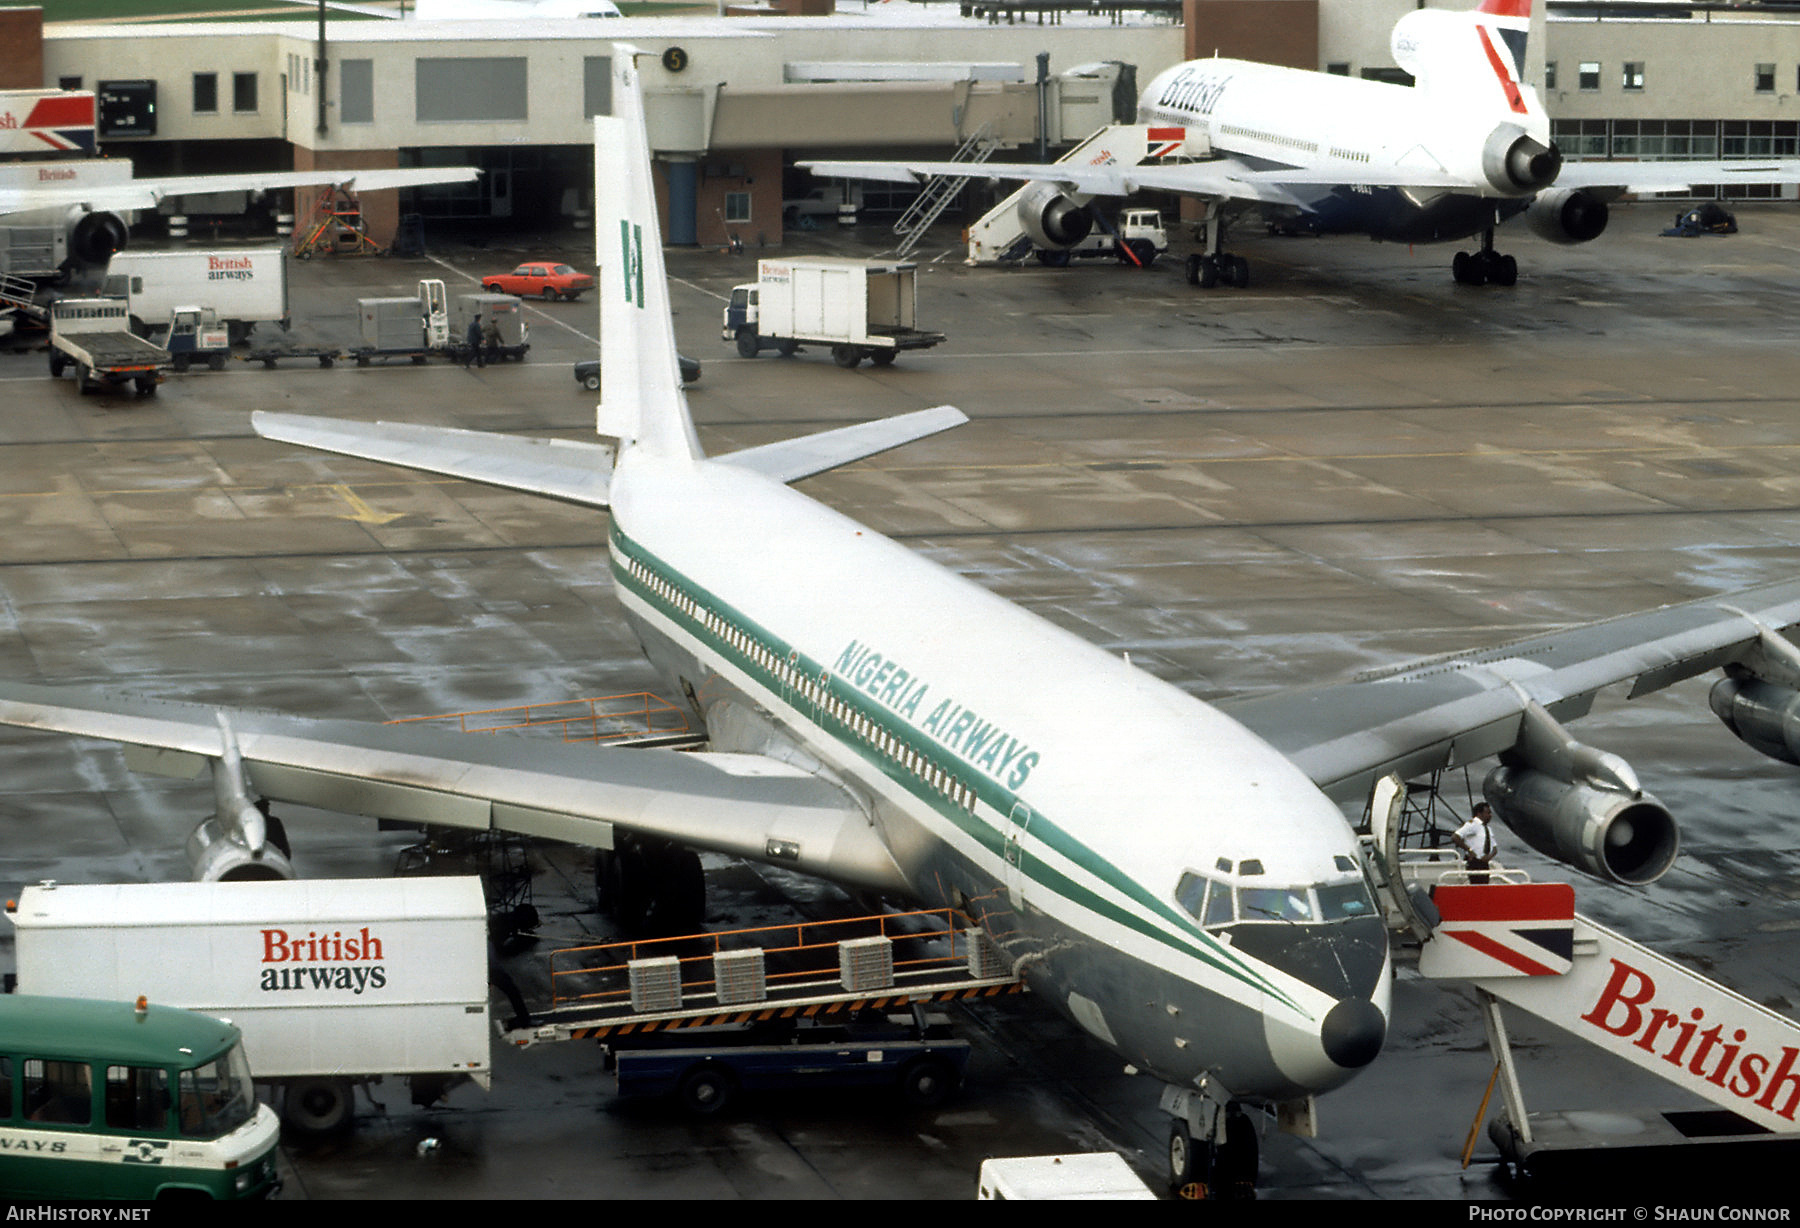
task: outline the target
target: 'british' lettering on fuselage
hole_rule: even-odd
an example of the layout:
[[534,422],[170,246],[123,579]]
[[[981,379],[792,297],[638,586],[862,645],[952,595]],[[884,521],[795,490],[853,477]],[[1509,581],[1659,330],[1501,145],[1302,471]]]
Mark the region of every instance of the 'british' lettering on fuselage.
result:
[[1218,74],[1196,67],[1188,67],[1180,71],[1166,84],[1157,104],[1159,107],[1200,116],[1211,115],[1232,77],[1230,73]]

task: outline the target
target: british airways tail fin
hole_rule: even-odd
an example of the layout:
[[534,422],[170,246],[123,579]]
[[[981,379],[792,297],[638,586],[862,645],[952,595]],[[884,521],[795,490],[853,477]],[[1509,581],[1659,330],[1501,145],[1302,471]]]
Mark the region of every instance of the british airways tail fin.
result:
[[1397,64],[1414,77],[1417,87],[1434,94],[1460,96],[1523,118],[1539,107],[1535,95],[1525,83],[1526,57],[1533,0],[1485,0],[1472,10],[1418,9],[1403,15],[1394,27],[1390,48]]
[[641,85],[636,66],[637,48],[615,43],[612,66],[613,116],[595,118],[596,238],[601,310],[601,402],[597,414],[598,433],[619,439],[622,454],[633,450],[668,459],[697,459],[702,455],[680,381],[660,232],[652,182]]

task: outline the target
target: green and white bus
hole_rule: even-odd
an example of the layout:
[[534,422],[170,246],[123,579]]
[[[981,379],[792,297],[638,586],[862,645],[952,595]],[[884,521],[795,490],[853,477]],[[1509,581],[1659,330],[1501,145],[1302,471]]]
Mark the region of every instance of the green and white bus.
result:
[[265,1197],[278,1188],[275,1154],[279,1119],[256,1099],[238,1028],[218,1019],[175,1008],[116,1002],[0,994],[0,1194],[17,1197],[151,1199],[168,1196],[202,1196],[224,1199]]

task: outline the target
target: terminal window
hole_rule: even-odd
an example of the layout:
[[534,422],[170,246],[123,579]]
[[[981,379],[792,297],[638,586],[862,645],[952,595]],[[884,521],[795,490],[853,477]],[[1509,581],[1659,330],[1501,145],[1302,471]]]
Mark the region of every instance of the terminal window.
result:
[[1624,63],[1622,74],[1622,88],[1626,91],[1640,91],[1644,90],[1645,74],[1645,67],[1644,62],[1635,62],[1629,61]]
[[1545,65],[1544,86],[1546,92],[1553,91],[1557,88],[1557,66],[1555,61],[1547,61]]
[[727,192],[725,196],[725,220],[727,224],[748,224],[751,219],[751,192]]
[[1578,88],[1584,92],[1597,92],[1600,88],[1601,66],[1599,62],[1580,62],[1578,76]]
[[1775,65],[1771,63],[1759,63],[1755,66],[1754,79],[1754,89],[1757,94],[1775,93]]
[[250,113],[258,110],[257,73],[234,73],[233,78],[233,103],[234,113]]
[[218,81],[216,73],[207,72],[193,74],[193,110],[195,114],[215,114],[218,109]]

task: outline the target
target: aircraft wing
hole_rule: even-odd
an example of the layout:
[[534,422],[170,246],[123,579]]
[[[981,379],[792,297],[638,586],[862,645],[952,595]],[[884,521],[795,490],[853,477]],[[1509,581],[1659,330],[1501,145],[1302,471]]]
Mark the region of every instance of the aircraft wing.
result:
[[1342,682],[1279,692],[1220,705],[1230,714],[1294,760],[1326,792],[1341,802],[1364,797],[1374,779],[1391,771],[1407,778],[1484,759],[1514,746],[1519,741],[1527,707],[1535,702],[1559,721],[1583,716],[1600,690],[1629,681],[1631,699],[1735,661],[1800,686],[1800,652],[1778,634],[1800,624],[1800,579],[1543,634],[1479,652],[1442,657],[1360,675]]
[[444,427],[383,422],[343,421],[326,417],[255,411],[250,418],[253,429],[263,437],[318,449],[528,492],[586,506],[608,506],[613,449],[584,441],[537,439]]
[[1346,185],[1398,188],[1429,192],[1474,190],[1467,180],[1431,166],[1410,171],[1398,182],[1390,171],[1377,175],[1352,165],[1317,172],[1288,168],[1255,168],[1229,155],[1200,161],[1172,163],[1086,165],[1077,163],[1031,164],[1016,163],[815,161],[798,163],[818,175],[919,184],[937,176],[1052,182],[1067,191],[1089,195],[1126,197],[1147,190],[1308,208],[1308,197],[1317,197],[1320,189]]
[[78,206],[99,210],[155,208],[164,198],[200,193],[275,190],[302,187],[344,186],[356,192],[471,181],[480,173],[471,167],[399,169],[345,169],[137,179],[121,183],[73,188],[0,188],[0,213]]
[[324,720],[113,695],[99,690],[0,683],[0,724],[114,741],[138,749],[127,756],[133,768],[189,778],[226,755],[219,717],[228,724],[251,787],[265,798],[350,814],[478,830],[494,829],[606,848],[618,828],[884,889],[903,890],[905,885],[866,813],[842,788],[817,775],[765,756],[597,746],[400,725]]
[[1559,188],[1580,188],[1616,194],[1627,192],[1647,193],[1676,191],[1700,185],[1735,183],[1754,185],[1800,184],[1800,160],[1783,159],[1709,161],[1565,161],[1554,184]]

